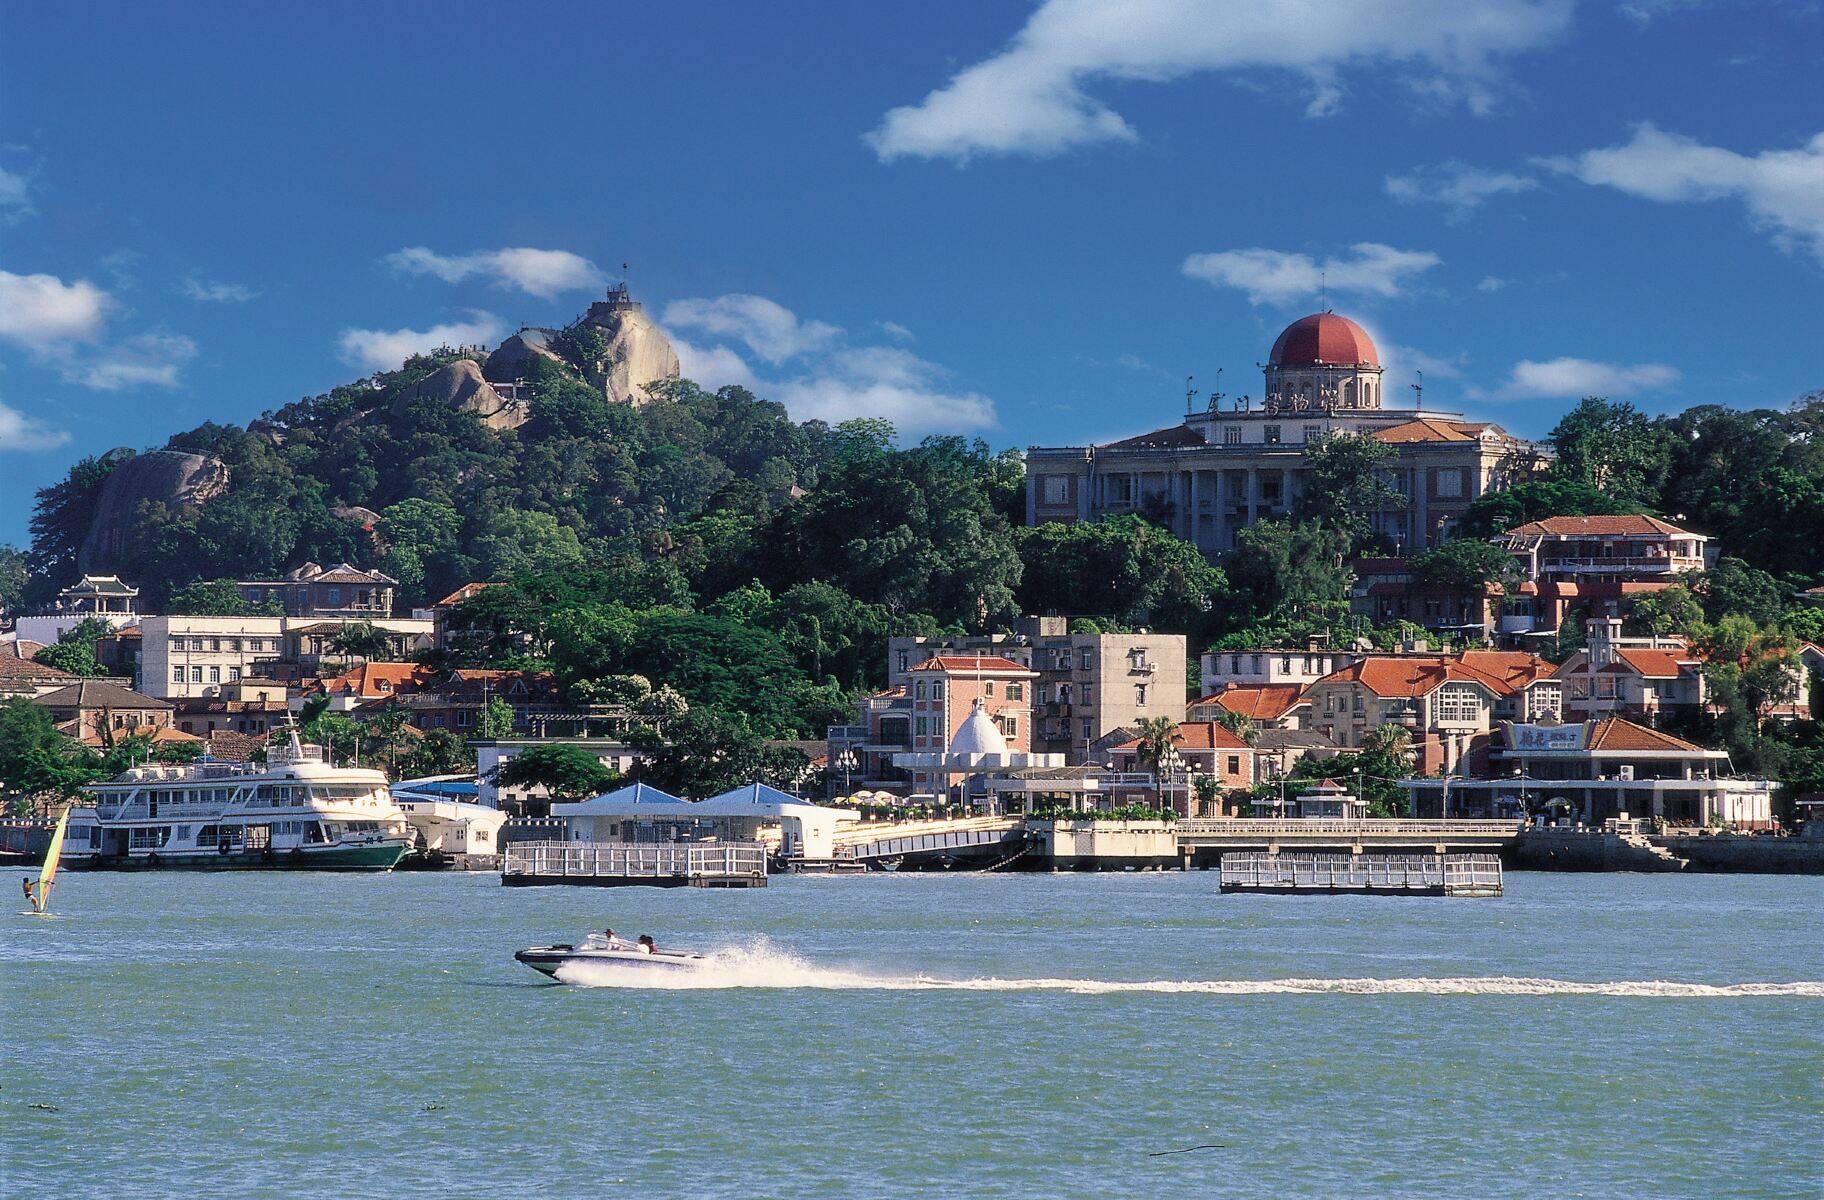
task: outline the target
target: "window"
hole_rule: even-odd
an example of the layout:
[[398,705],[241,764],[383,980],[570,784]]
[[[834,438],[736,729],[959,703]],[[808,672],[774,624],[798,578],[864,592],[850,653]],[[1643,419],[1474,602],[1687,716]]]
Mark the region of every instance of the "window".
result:
[[1066,504],[1070,499],[1070,477],[1061,475],[1041,476],[1041,494],[1044,503],[1051,505]]
[[902,673],[907,672],[909,665],[909,651],[902,650],[897,652],[897,670]]
[[1321,426],[1317,425],[1306,425],[1302,427],[1302,440],[1307,443],[1311,443],[1316,441],[1321,437],[1322,431]]
[[993,681],[984,681],[984,696],[992,698],[995,694],[995,685]]
[[231,666],[227,669],[229,682],[241,680],[241,668],[237,666]]
[[1239,775],[1241,772],[1241,757],[1238,755],[1229,755],[1227,758],[1227,772],[1231,775]]
[[1436,471],[1435,480],[1436,495],[1440,498],[1460,498],[1464,493],[1464,473],[1462,468],[1441,468]]
[[1093,722],[1089,719],[1084,719],[1081,723],[1081,736],[1084,741],[1090,741],[1093,737]]
[[919,700],[925,699],[927,694],[927,690],[925,682],[921,680],[915,684],[915,698]]
[[181,665],[172,667],[172,682],[182,684],[185,680],[185,668]]
[[241,650],[241,641],[237,638],[227,640],[227,647],[230,652],[239,653]]
[[203,668],[198,666],[190,668],[191,676],[190,682],[200,684],[203,680]]
[[1364,713],[1364,696],[1358,691],[1353,694],[1353,711],[1358,714]]
[[1143,683],[1135,685],[1136,705],[1143,707],[1147,704],[1147,685]]
[[1229,425],[1223,427],[1223,445],[1239,445],[1242,441],[1242,431],[1239,426]]
[[924,737],[929,735],[930,727],[930,719],[925,716],[918,716],[915,722],[915,729],[917,736]]
[[1007,700],[1023,700],[1023,685],[1018,682],[1009,682],[1006,686],[1005,694]]
[[208,668],[208,678],[210,683],[221,683],[221,669],[217,666],[212,666]]
[[330,587],[327,591],[327,603],[332,606],[336,606],[341,604],[341,589],[338,587]]
[[1263,429],[1264,441],[1270,445],[1280,444],[1282,440],[1280,424],[1264,425]]
[[1017,737],[1017,718],[1010,715],[997,718],[1005,737]]
[[1092,669],[1093,663],[1093,652],[1087,647],[1079,650],[1078,663],[1079,670],[1088,671]]
[[1436,720],[1441,723],[1461,724],[1478,722],[1482,714],[1482,704],[1473,689],[1465,687],[1447,687],[1440,690],[1436,703]]

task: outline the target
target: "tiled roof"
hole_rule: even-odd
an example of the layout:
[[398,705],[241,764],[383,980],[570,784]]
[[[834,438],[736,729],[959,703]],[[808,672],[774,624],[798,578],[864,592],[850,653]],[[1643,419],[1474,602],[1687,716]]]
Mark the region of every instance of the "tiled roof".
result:
[[1623,663],[1637,673],[1648,678],[1676,678],[1682,671],[1680,654],[1674,650],[1651,648],[1616,648],[1618,662],[1611,666],[1619,666]]
[[175,707],[172,702],[142,694],[106,680],[85,679],[38,697],[37,702],[47,707],[60,708],[97,709],[101,708],[138,710],[171,709]]
[[1202,435],[1186,426],[1179,425],[1157,430],[1107,444],[1104,448],[1126,448],[1141,449],[1204,445],[1206,441]]
[[1703,748],[1677,737],[1616,717],[1593,721],[1586,737],[1586,750],[1631,751],[1677,751],[1702,753]]
[[267,740],[265,736],[244,734],[226,730],[215,730],[208,735],[206,752],[212,757],[227,761],[242,762],[248,761],[254,753],[266,745]]
[[453,606],[472,598],[487,589],[505,586],[495,582],[472,582],[464,585],[437,602],[433,607],[443,608]]
[[1539,680],[1551,677],[1557,669],[1556,665],[1534,654],[1520,651],[1466,650],[1456,656],[1460,663],[1499,682],[1501,686],[1497,690],[1505,695]]
[[970,674],[975,673],[1009,673],[1034,674],[1031,669],[1002,656],[961,656],[939,655],[915,665],[911,670]]
[[1293,684],[1244,685],[1230,684],[1222,690],[1199,699],[1197,705],[1216,704],[1228,711],[1259,721],[1277,720],[1302,701],[1304,686]]
[[[1250,751],[1254,748],[1233,730],[1218,722],[1185,722],[1177,725],[1174,734],[1174,745],[1187,750],[1239,750]],[[1137,750],[1141,743],[1137,737],[1109,748],[1114,751]]]
[[1373,436],[1380,442],[1392,444],[1443,442],[1471,442],[1479,440],[1481,434],[1490,428],[1489,423],[1450,421],[1434,417],[1419,417],[1407,422],[1376,431]]
[[15,652],[15,643],[0,643],[0,680],[37,681],[73,680],[77,677],[66,671],[35,661],[29,657],[21,657]]
[[1323,678],[1317,682],[1359,682],[1379,696],[1392,698],[1425,696],[1446,682],[1466,682],[1479,685],[1500,696],[1513,690],[1496,677],[1443,656],[1371,656]]
[[1523,535],[1569,537],[1590,536],[1647,536],[1666,535],[1691,538],[1704,536],[1684,530],[1658,518],[1645,515],[1582,515],[1578,516],[1555,516],[1524,524],[1507,531],[1508,535]]
[[368,662],[336,676],[319,679],[316,689],[332,695],[355,695],[366,697],[393,695],[403,689],[414,690],[429,686],[435,674],[420,663]]

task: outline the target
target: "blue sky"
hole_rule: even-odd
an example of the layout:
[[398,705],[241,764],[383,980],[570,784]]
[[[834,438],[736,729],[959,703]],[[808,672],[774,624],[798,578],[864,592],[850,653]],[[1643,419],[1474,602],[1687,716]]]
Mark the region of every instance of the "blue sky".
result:
[[1817,4],[1411,0],[1304,3],[601,5],[50,5],[0,0],[0,540],[23,541],[33,493],[86,453],[151,445],[206,419],[241,422],[442,340],[493,340],[521,324],[566,322],[628,261],[632,283],[705,383],[747,381],[805,416],[889,415],[909,430],[978,432],[1000,446],[1107,440],[1174,421],[1185,383],[1258,395],[1257,365],[1283,323],[1317,307],[1321,272],[1333,307],[1366,323],[1401,384],[1424,369],[1427,406],[1465,410],[1535,436],[1586,391],[1627,397],[1652,412],[1704,403],[1777,406],[1824,384],[1824,98],[1824,17]]

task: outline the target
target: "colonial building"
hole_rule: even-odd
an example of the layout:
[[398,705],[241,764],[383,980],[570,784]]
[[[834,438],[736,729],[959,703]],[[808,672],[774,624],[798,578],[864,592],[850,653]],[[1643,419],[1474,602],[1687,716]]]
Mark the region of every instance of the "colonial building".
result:
[[1403,779],[1422,816],[1501,815],[1522,811],[1563,811],[1584,824],[1600,824],[1611,819],[1653,819],[1676,825],[1706,826],[1718,824],[1747,829],[1770,828],[1773,780],[1731,778],[1726,752],[1706,749],[1671,735],[1614,716],[1584,722],[1544,725],[1515,722],[1503,726],[1484,779]]
[[1631,598],[1671,587],[1680,573],[1705,569],[1716,557],[1709,538],[1646,515],[1553,516],[1508,530],[1499,542],[1515,559],[1522,582],[1502,606],[1501,632],[1509,635],[1555,635],[1573,605],[1583,604],[1587,616],[1621,615],[1619,607]]
[[1623,636],[1619,618],[1605,617],[1587,621],[1586,647],[1569,657],[1555,674],[1563,690],[1564,716],[1572,721],[1612,715],[1623,715],[1650,722],[1673,710],[1695,711],[1706,703],[1708,694],[1701,661],[1682,638],[1658,636]]
[[[391,649],[412,652],[429,646],[431,621],[412,618],[346,618],[340,622],[272,616],[235,617],[175,616],[145,616],[140,622],[138,686],[148,694],[167,698],[220,696],[224,687],[250,676],[271,677],[282,673],[290,677],[314,674],[324,658],[336,658],[328,647],[342,624],[370,623],[387,637]],[[301,672],[296,669],[300,652],[309,666]]]
[[1257,406],[1246,397],[1226,407],[1215,397],[1206,411],[1188,413],[1181,424],[1101,446],[1033,447],[1027,451],[1027,522],[1078,521],[1131,512],[1156,518],[1212,556],[1234,549],[1236,533],[1256,521],[1290,512],[1304,487],[1304,447],[1327,435],[1343,432],[1371,435],[1395,451],[1387,478],[1406,500],[1403,507],[1372,514],[1373,527],[1402,552],[1438,545],[1472,500],[1534,470],[1541,458],[1537,448],[1489,423],[1468,421],[1458,414],[1384,406],[1381,362],[1369,336],[1357,323],[1325,311],[1296,320],[1276,339],[1265,368],[1265,396]]
[[238,581],[235,585],[245,599],[254,604],[277,603],[287,616],[317,618],[328,617],[377,619],[392,616],[397,580],[376,571],[366,571],[344,563],[325,568],[314,563],[307,563],[278,578]]

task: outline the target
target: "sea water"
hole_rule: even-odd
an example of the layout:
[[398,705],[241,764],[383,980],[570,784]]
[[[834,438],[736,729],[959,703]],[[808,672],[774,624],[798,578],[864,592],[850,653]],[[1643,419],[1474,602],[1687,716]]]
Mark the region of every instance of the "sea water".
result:
[[[681,1196],[1806,1197],[1824,1196],[1824,878],[1509,874],[1503,899],[1219,896],[1213,872],[1091,876],[945,875],[775,879],[767,890],[505,889],[487,875],[66,874],[48,919],[7,918],[0,932],[0,1194],[51,1197]],[[713,954],[701,975],[634,981],[580,971],[558,986],[512,961],[520,946],[573,939],[605,926]]]

